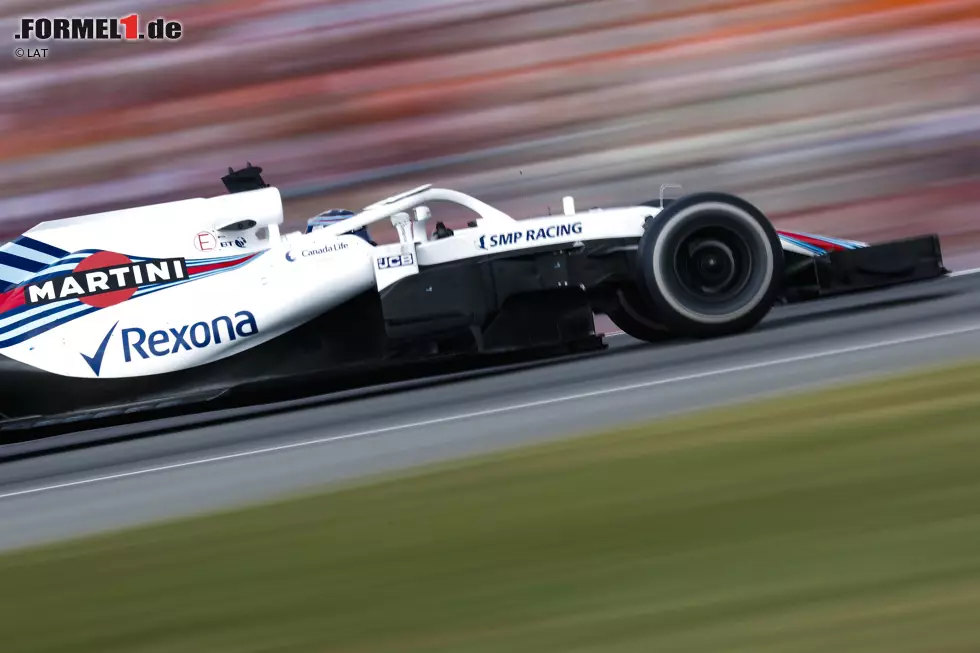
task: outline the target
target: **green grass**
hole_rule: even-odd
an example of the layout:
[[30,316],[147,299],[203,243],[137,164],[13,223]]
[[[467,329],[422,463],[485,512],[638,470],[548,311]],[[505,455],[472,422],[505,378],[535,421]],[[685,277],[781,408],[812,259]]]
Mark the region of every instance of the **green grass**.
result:
[[385,652],[738,652],[962,652],[980,650],[980,364],[718,411],[431,468],[413,475],[217,516],[175,523],[0,557],[0,650],[9,653],[62,651],[66,653]]

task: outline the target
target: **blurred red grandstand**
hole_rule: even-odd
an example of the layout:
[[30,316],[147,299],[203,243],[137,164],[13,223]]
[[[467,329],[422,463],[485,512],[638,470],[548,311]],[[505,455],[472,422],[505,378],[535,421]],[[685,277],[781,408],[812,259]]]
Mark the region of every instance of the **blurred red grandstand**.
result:
[[[0,117],[5,131],[0,150],[0,240],[42,220],[150,202],[221,193],[219,178],[228,166],[251,160],[285,193],[287,221],[296,227],[308,216],[333,205],[355,208],[418,183],[433,182],[468,190],[522,216],[573,192],[583,206],[653,198],[661,182],[680,182],[686,189],[723,188],[745,195],[767,209],[780,226],[870,240],[926,230],[940,232],[952,253],[980,246],[980,74],[980,6],[974,0],[613,0],[366,0],[342,2],[239,0],[152,3],[153,12],[180,20],[186,28],[181,43],[54,44],[46,61],[0,61]],[[10,32],[26,7],[0,8],[0,28]],[[149,12],[150,2],[113,3],[122,13]],[[33,14],[56,6],[45,1],[30,3]]]

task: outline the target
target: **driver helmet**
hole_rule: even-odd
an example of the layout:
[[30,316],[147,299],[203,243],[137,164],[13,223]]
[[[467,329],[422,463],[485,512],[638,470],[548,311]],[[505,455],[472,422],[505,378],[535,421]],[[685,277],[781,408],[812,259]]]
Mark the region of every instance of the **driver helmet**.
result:
[[[308,220],[306,233],[323,228],[350,218],[354,216],[355,212],[345,209],[330,209],[319,214]],[[360,237],[372,245],[376,244],[370,238],[367,226],[347,233]]]

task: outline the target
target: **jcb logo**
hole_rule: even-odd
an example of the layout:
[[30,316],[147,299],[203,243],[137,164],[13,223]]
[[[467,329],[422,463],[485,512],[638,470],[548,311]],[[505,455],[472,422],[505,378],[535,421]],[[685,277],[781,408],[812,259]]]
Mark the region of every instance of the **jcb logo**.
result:
[[381,257],[377,259],[377,265],[378,269],[387,269],[414,265],[414,255],[410,254],[403,254],[399,256],[393,256]]

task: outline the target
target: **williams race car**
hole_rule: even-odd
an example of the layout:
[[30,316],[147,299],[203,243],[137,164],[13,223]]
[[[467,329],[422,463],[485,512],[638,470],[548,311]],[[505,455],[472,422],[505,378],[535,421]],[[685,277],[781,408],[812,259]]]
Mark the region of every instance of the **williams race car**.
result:
[[[385,199],[358,212],[331,210],[311,219],[306,232],[280,233],[284,209],[279,191],[263,182],[260,168],[249,165],[222,178],[228,193],[42,223],[0,249],[0,414],[1,424],[94,410],[122,410],[215,399],[249,384],[269,388],[286,383],[294,394],[317,392],[313,374],[353,379],[359,371],[450,358],[484,359],[500,354],[580,351],[603,346],[593,315],[605,314],[626,333],[651,343],[673,338],[718,338],[752,329],[776,305],[946,275],[937,235],[873,244],[777,230],[759,209],[740,197],[718,192],[694,193],[672,200],[661,198],[632,206],[576,211],[573,198],[564,198],[563,214],[518,220],[467,194],[427,185]],[[473,213],[467,227],[453,230],[432,216],[448,203]],[[396,244],[375,244],[368,229],[379,221],[390,221],[399,235]]]

